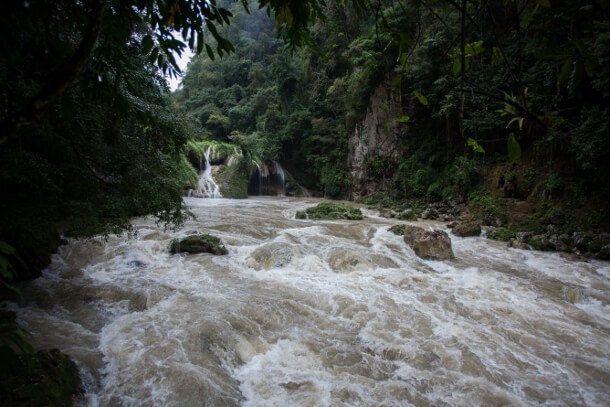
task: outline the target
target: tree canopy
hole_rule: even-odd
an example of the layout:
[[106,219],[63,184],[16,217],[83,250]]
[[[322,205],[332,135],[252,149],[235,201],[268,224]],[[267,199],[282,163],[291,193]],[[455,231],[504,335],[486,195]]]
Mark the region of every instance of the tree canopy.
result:
[[[247,15],[232,8],[236,24],[218,31],[236,45],[236,53],[216,62],[204,54],[194,59],[174,100],[200,127],[200,137],[232,141],[262,149],[267,158],[279,160],[305,185],[331,196],[346,196],[366,183],[398,200],[414,197],[429,199],[464,198],[477,187],[483,165],[496,160],[506,163],[506,186],[520,180],[521,187],[505,189],[521,199],[533,192],[544,200],[563,195],[571,205],[581,205],[586,201],[603,201],[610,193],[606,186],[597,182],[594,173],[608,174],[608,87],[606,62],[609,8],[605,2],[523,1],[514,2],[389,0],[368,2],[324,2],[324,19],[310,26],[306,36],[312,47],[287,53],[275,39],[273,23],[259,24],[260,14]],[[350,139],[366,117],[367,108],[397,112],[379,133],[396,132],[398,154],[391,156],[371,151],[364,159],[365,180],[354,181],[348,161]],[[381,88],[389,95],[378,107],[372,107],[371,96]]]
[[[0,77],[0,183],[5,197],[0,204],[0,239],[15,243],[61,223],[63,230],[78,234],[122,229],[133,214],[156,213],[162,221],[179,222],[182,217],[181,192],[189,182],[182,155],[185,139],[196,136],[236,142],[256,148],[259,155],[289,163],[303,184],[335,196],[346,196],[354,186],[347,161],[349,137],[364,117],[373,91],[383,84],[391,92],[387,107],[398,104],[397,118],[402,157],[367,156],[366,170],[371,181],[382,185],[398,198],[417,196],[446,198],[470,185],[482,153],[502,152],[514,163],[525,157],[547,167],[549,194],[560,186],[607,197],[607,188],[594,183],[593,171],[608,172],[608,31],[607,2],[521,1],[516,2],[391,0],[291,1],[150,0],[10,1],[3,5]],[[184,89],[170,101],[163,74],[177,75],[176,57],[188,47],[200,52],[184,80]],[[286,53],[278,37],[283,37],[293,53]],[[174,112],[176,102],[184,115]]]
[[[177,75],[176,58],[188,47],[214,58],[234,51],[234,45],[218,32],[220,27],[230,24],[233,14],[227,9],[236,2],[209,0],[144,0],[24,1],[10,0],[3,4],[0,51],[0,164],[3,198],[0,204],[0,239],[15,245],[22,254],[50,239],[59,223],[63,232],[77,235],[120,230],[128,226],[129,216],[153,213],[163,222],[179,224],[184,215],[181,202],[182,189],[189,181],[186,160],[180,157],[186,140],[194,131],[188,121],[175,114],[167,98],[168,90],[163,75]],[[275,18],[275,31],[295,47],[308,41],[308,27],[321,16],[324,1],[259,0],[257,6]],[[41,259],[33,261],[32,269],[38,269],[48,261],[45,247]],[[212,117],[218,132],[223,130],[223,117]],[[240,7],[248,9],[253,5],[243,0]]]

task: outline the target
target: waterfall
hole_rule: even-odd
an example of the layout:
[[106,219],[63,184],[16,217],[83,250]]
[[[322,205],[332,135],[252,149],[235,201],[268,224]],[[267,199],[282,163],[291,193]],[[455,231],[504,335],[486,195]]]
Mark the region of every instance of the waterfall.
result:
[[256,169],[251,178],[248,190],[250,195],[269,195],[286,196],[286,176],[283,167],[276,161],[270,161],[273,165],[272,169],[268,167],[265,163],[260,163],[255,161]]
[[285,183],[285,175],[284,170],[278,162],[274,161],[272,161],[272,162],[274,166],[275,174],[277,189],[277,195],[280,196],[285,196],[286,194]]
[[[218,186],[214,180],[211,173],[212,167],[209,160],[212,147],[213,146],[209,146],[204,154],[205,162],[204,164],[205,166],[201,174],[198,185],[195,191],[193,191],[192,196],[196,197],[211,198],[223,198],[220,192]],[[204,166],[200,162],[200,169]]]

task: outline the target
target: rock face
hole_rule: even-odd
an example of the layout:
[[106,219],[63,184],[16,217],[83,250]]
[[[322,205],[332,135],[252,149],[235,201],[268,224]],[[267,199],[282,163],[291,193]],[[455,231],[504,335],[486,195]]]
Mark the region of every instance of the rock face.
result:
[[480,223],[471,221],[472,222],[465,222],[459,223],[453,227],[452,231],[454,235],[463,237],[474,236],[479,236],[481,233],[481,227]]
[[438,230],[432,231],[428,231],[416,226],[405,225],[404,240],[414,251],[421,258],[433,260],[447,260],[455,258],[451,245],[451,240],[446,232]]
[[353,188],[351,198],[356,201],[377,191],[379,187],[380,179],[370,176],[367,172],[367,165],[375,160],[382,160],[390,162],[397,162],[402,155],[402,147],[398,137],[400,130],[400,125],[395,119],[401,116],[401,105],[392,96],[392,88],[389,81],[385,81],[374,90],[370,97],[369,105],[364,119],[356,125],[355,130],[348,140],[349,146],[348,160]]
[[229,253],[218,237],[206,234],[201,235],[194,235],[188,236],[182,239],[176,239],[171,243],[170,251],[172,254],[179,253],[184,253],[184,252],[193,254],[202,253],[209,253],[217,255],[225,255]]

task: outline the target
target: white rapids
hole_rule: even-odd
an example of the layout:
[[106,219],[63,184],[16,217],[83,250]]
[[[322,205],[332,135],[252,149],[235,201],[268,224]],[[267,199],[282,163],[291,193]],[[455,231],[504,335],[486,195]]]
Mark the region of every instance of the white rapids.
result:
[[[452,238],[456,261],[422,261],[388,227],[400,221],[381,218],[368,210],[364,221],[314,221],[293,219],[296,211],[318,202],[312,199],[266,198],[240,200],[186,198],[186,202],[198,218],[175,233],[158,229],[151,218],[134,219],[138,236],[75,241],[61,247],[51,266],[25,289],[21,304],[12,306],[36,347],[59,348],[77,361],[86,390],[86,406],[609,406],[610,400],[610,262],[572,262],[552,253],[520,251],[482,238]],[[228,256],[196,255],[169,255],[170,240],[196,232],[210,233],[221,238],[230,252]],[[445,228],[442,224],[425,223],[426,227]]]

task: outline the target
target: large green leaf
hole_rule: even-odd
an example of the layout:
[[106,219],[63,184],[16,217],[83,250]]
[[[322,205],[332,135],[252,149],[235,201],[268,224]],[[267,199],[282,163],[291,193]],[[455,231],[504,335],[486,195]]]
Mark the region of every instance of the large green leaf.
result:
[[467,145],[473,148],[473,152],[474,151],[478,153],[485,153],[485,151],[483,147],[474,139],[469,137],[467,140]]
[[514,133],[510,133],[507,142],[508,160],[512,163],[516,163],[520,162],[521,158],[522,152],[520,145],[516,139]]
[[413,92],[421,104],[427,106],[428,104],[428,99],[421,93],[417,91]]

